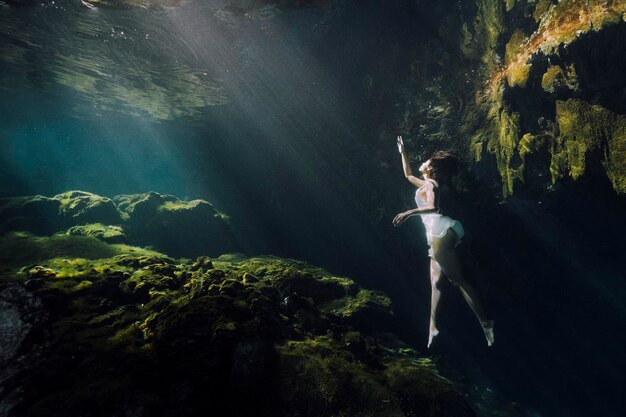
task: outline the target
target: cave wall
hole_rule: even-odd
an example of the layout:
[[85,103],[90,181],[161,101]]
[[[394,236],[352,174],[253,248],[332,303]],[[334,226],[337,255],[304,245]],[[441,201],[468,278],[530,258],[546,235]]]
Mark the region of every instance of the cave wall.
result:
[[[626,228],[622,217],[626,206],[624,196],[626,85],[624,78],[625,1],[519,1],[481,0],[474,2],[417,2],[432,35],[400,57],[409,61],[400,73],[383,57],[373,80],[380,92],[372,97],[377,133],[379,146],[387,148],[396,134],[404,134],[414,168],[434,150],[449,147],[467,158],[466,175],[459,179],[463,212],[460,216],[467,232],[463,254],[467,274],[485,297],[490,311],[500,322],[501,349],[487,359],[481,351],[465,343],[472,338],[472,322],[462,301],[452,295],[444,327],[457,333],[458,340],[447,340],[442,348],[455,363],[478,380],[499,380],[498,389],[550,415],[582,415],[589,413],[617,416],[626,408],[619,392],[625,386],[616,369],[624,369],[623,355],[618,351],[621,341],[611,341],[600,335],[624,326],[623,299],[626,294],[622,261]],[[399,161],[394,149],[385,148],[391,171],[399,178]],[[424,276],[427,270],[422,264],[413,273]],[[389,234],[391,241],[406,237]],[[584,365],[576,359],[586,357]]]

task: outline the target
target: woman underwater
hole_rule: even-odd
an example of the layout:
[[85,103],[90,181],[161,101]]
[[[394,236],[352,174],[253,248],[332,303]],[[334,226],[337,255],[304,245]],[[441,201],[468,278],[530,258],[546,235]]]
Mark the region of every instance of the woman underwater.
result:
[[419,215],[423,221],[429,246],[431,289],[431,305],[428,347],[430,347],[434,339],[439,333],[437,326],[437,311],[441,296],[440,284],[442,273],[449,279],[452,284],[458,287],[466,301],[478,319],[482,327],[489,346],[494,344],[493,320],[488,320],[484,312],[482,304],[476,291],[464,278],[455,248],[459,245],[464,234],[462,223],[443,214],[442,209],[439,205],[440,197],[440,191],[439,186],[449,181],[456,174],[458,167],[458,157],[446,151],[437,151],[425,162],[420,166],[419,171],[423,174],[423,179],[413,176],[402,138],[398,136],[397,141],[398,149],[401,155],[404,173],[409,182],[418,187],[415,197],[417,208],[400,213],[393,219],[394,226],[399,226],[409,217]]

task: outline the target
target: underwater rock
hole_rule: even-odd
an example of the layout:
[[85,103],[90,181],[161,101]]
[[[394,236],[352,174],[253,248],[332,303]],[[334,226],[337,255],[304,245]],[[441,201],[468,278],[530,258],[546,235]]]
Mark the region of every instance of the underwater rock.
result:
[[[617,114],[623,114],[623,79],[622,75],[624,19],[626,5],[625,1],[583,0],[520,2],[486,1],[474,2],[457,17],[451,9],[444,12],[441,24],[456,19],[463,23],[455,36],[451,38],[458,47],[450,55],[466,56],[469,60],[455,68],[446,67],[441,69],[447,80],[459,79],[462,71],[473,88],[456,90],[465,106],[458,106],[463,116],[456,120],[448,116],[449,133],[460,140],[453,146],[473,160],[472,168],[491,189],[501,188],[500,196],[506,198],[513,194],[516,187],[532,192],[548,192],[563,175],[552,175],[549,164],[543,163],[545,155],[532,156],[526,152],[529,157],[542,161],[533,168],[531,181],[527,181],[528,170],[521,154],[520,143],[526,135],[547,140],[550,144],[557,141],[555,110],[557,100],[579,99],[605,107]],[[622,192],[614,177],[611,181],[618,193]],[[548,146],[548,160],[554,147]],[[413,130],[418,122],[412,122]]]
[[27,280],[29,288],[39,288],[43,284],[39,281],[50,279],[58,280],[60,285],[66,279],[83,279],[104,274],[110,274],[115,273],[126,274],[139,268],[155,264],[173,263],[172,259],[162,254],[146,249],[120,244],[108,244],[92,237],[84,236],[71,236],[64,234],[59,234],[49,237],[39,237],[23,232],[11,232],[0,236],[0,263],[3,267],[0,271],[0,282],[4,279],[12,280],[15,275],[23,276]]
[[342,353],[343,348],[330,337],[320,336],[315,338],[301,341],[290,341],[277,347],[282,366],[280,377],[281,391],[286,399],[287,415],[298,415],[299,410],[306,409],[307,405],[314,407],[322,415],[405,416],[429,415],[470,416],[476,415],[460,393],[450,384],[432,375],[428,369],[433,367],[429,360],[406,357],[398,353],[381,354],[381,360],[384,364],[382,373],[377,367],[366,366],[358,360],[348,360]]
[[134,218],[135,222],[143,217],[145,218],[153,215],[160,205],[166,202],[172,202],[177,201],[176,197],[169,195],[164,195],[154,192],[148,192],[148,193],[128,195],[119,195],[114,197],[113,200],[116,206],[121,213],[123,213],[126,219]]
[[541,84],[542,88],[547,92],[552,93],[558,92],[569,89],[570,90],[577,90],[579,86],[574,66],[573,64],[568,66],[564,69],[559,66],[550,66],[546,71],[542,77]]
[[[0,284],[0,369],[5,369],[9,360],[10,360],[17,354],[30,331],[39,324],[44,317],[41,310],[41,302],[21,285],[13,283],[11,284]],[[4,379],[0,377],[0,382]]]
[[[434,378],[426,371],[430,364],[426,361],[408,357],[396,359],[393,363],[388,363],[384,373],[390,388],[395,392],[401,400],[401,406],[403,410],[409,410],[416,415],[423,412],[427,415],[435,415],[466,416],[477,416],[476,412],[469,407],[463,395],[450,385],[442,384],[438,378]],[[430,386],[436,386],[433,390],[425,389]],[[446,411],[442,412],[444,404]],[[423,387],[417,390],[416,387]]]
[[24,398],[23,384],[25,375],[31,369],[36,367],[48,344],[48,337],[45,327],[49,316],[44,309],[40,299],[27,290],[20,283],[8,283],[0,282],[0,411],[3,416],[10,415],[15,412],[14,408],[20,404]]
[[322,310],[345,321],[349,325],[355,329],[367,331],[380,331],[391,330],[394,320],[390,299],[383,293],[378,291],[366,290],[361,290],[354,296],[350,296],[338,298],[332,302],[321,306]]
[[246,284],[253,284],[257,282],[259,282],[258,278],[253,275],[249,273],[244,273],[243,278],[243,283]]
[[31,196],[7,198],[0,199],[0,233],[8,231],[23,230],[43,234],[50,234],[62,228],[63,223],[59,215],[60,201],[54,198],[50,198],[39,195]]
[[550,167],[554,180],[566,175],[576,179],[584,174],[587,160],[590,154],[595,153],[599,154],[604,168],[615,190],[619,193],[626,194],[626,116],[616,114],[598,105],[592,105],[581,100],[572,99],[565,101],[556,101],[556,119],[559,126],[560,134],[553,153],[552,163]]
[[107,225],[118,225],[122,223],[122,219],[112,200],[98,195],[81,191],[69,191],[50,198],[38,195],[33,196],[6,198],[0,199],[0,232],[18,230],[27,231],[44,235],[65,229],[71,226],[93,223],[99,223]]
[[127,239],[122,228],[119,226],[104,225],[99,223],[84,225],[74,226],[67,230],[66,234],[71,235],[86,236],[90,236],[109,243],[126,243]]
[[132,268],[147,267],[151,265],[160,264],[174,264],[174,260],[166,255],[161,254],[157,252],[153,252],[146,255],[141,256],[135,253],[129,253],[120,255],[115,258],[115,264],[127,266]]
[[38,265],[31,268],[27,267],[25,271],[24,271],[27,277],[33,279],[38,279],[55,278],[56,274],[53,269]]
[[213,269],[213,264],[210,258],[209,258],[205,256],[201,256],[203,257],[198,257],[196,261],[192,264],[191,268],[194,272],[195,271],[203,269]]
[[[153,192],[133,195],[120,195],[112,199],[82,191],[69,191],[50,198],[38,195],[34,196],[7,198],[0,199],[0,233],[19,230],[42,235],[47,235],[64,230],[67,235],[76,236],[90,236],[109,243],[129,243],[135,245],[150,246],[174,256],[192,257],[204,254],[215,255],[235,248],[235,241],[228,226],[227,217],[218,211],[208,202],[203,200],[183,201],[173,196]],[[205,264],[202,268],[208,268],[210,264]]]
[[528,79],[530,69],[530,65],[525,62],[521,62],[517,61],[520,53],[529,41],[524,32],[520,30],[516,30],[511,37],[509,41],[506,45],[505,60],[505,65],[508,67],[507,78],[508,85],[511,87],[515,86],[524,87]]
[[301,271],[293,270],[287,270],[285,275],[276,280],[278,287],[282,294],[294,294],[312,298],[315,302],[320,303],[344,297],[350,292],[357,291],[353,283],[341,278],[333,277],[317,278],[311,275],[301,273]]
[[68,220],[67,223],[77,225],[91,223],[100,223],[108,225],[118,225],[122,223],[121,216],[112,200],[92,193],[81,191],[70,191],[56,195],[54,198],[60,201],[59,214]]
[[183,201],[173,196],[151,192],[143,194],[117,196],[113,199],[126,219],[125,228],[130,240],[136,244],[153,246],[159,250],[175,256],[195,256],[203,254],[213,255],[233,249],[234,241],[228,228],[227,217],[218,211],[209,203],[203,200]]
[[[8,276],[0,277],[0,361],[12,361],[9,368],[0,368],[3,378],[10,371],[10,385],[1,386],[6,392],[17,393],[3,403],[6,417],[54,414],[54,410],[84,416],[99,403],[98,415],[124,415],[129,407],[143,410],[142,415],[202,415],[209,403],[213,413],[243,416],[262,415],[363,415],[412,416],[427,410],[433,415],[473,415],[469,404],[459,393],[463,388],[440,376],[433,363],[410,350],[388,328],[393,319],[390,299],[380,292],[362,289],[348,278],[336,276],[304,262],[270,256],[249,258],[239,254],[177,262],[163,255],[129,251],[96,260],[76,258],[70,245],[63,254],[34,264],[34,258],[20,258]],[[37,360],[27,364],[14,360],[16,354],[37,349]],[[81,238],[112,246],[89,237],[61,235],[62,239]],[[54,339],[54,349],[45,349],[45,342]]]

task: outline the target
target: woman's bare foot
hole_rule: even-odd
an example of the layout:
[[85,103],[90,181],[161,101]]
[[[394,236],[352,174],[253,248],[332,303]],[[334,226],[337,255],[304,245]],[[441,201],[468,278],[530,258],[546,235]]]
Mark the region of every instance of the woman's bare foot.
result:
[[436,328],[432,328],[431,326],[429,333],[428,347],[429,349],[435,337],[439,334],[439,330]]
[[488,346],[492,346],[493,345],[495,341],[494,330],[494,322],[493,320],[489,320],[481,323],[485,336],[486,337]]

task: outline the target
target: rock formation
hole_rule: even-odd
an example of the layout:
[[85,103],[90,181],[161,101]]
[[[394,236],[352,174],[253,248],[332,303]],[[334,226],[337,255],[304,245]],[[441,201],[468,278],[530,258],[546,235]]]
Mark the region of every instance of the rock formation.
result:
[[41,196],[9,198],[0,199],[0,231],[27,231],[39,234],[48,234],[67,231],[68,235],[79,235],[92,236],[111,243],[119,243],[128,242],[145,246],[152,246],[175,256],[195,256],[201,254],[218,254],[235,248],[234,239],[228,227],[227,216],[219,212],[209,203],[203,200],[183,201],[171,195],[163,195],[153,192],[142,194],[117,196],[112,199],[81,191],[69,191],[50,198]]
[[60,235],[46,238],[11,231],[0,238],[2,252],[18,251],[23,255],[2,260],[6,268],[0,275],[0,408],[5,416],[75,415],[94,416],[116,415],[157,416],[224,414],[243,416],[325,416],[348,415],[379,416],[449,415],[476,416],[470,389],[441,376],[433,362],[407,346],[393,334],[395,324],[390,301],[383,293],[362,289],[350,279],[336,276],[304,262],[270,256],[250,258],[237,254],[179,262],[162,254],[120,244],[110,245],[87,236]]

